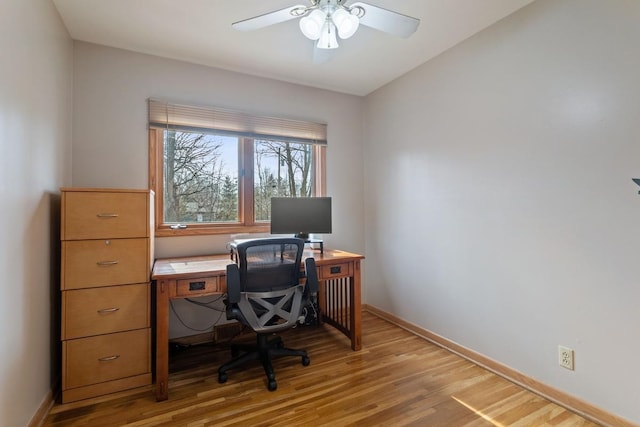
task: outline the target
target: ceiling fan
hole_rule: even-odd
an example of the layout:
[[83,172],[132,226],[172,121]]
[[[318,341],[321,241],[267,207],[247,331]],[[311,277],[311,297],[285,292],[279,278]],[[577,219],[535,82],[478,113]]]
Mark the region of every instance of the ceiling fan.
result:
[[355,34],[360,24],[400,37],[407,38],[417,30],[420,20],[403,14],[361,2],[355,2],[347,5],[348,0],[310,0],[311,6],[296,5],[233,23],[232,26],[238,30],[247,31],[255,30],[300,17],[299,25],[302,32],[306,37],[317,42],[316,47],[322,49],[334,49],[338,47],[338,37],[345,40]]

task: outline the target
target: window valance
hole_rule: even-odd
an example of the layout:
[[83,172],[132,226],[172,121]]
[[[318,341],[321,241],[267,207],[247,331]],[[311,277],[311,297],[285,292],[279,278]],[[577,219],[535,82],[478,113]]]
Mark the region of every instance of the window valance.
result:
[[154,128],[208,132],[238,135],[260,139],[274,139],[298,143],[327,145],[327,125],[323,124],[285,118],[281,118],[256,115],[240,111],[217,107],[186,105],[155,99],[148,99],[149,127]]

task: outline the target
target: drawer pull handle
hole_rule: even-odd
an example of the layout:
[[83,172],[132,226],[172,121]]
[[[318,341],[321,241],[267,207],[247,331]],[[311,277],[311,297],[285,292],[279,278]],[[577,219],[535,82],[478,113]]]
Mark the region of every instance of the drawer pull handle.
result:
[[101,362],[103,362],[112,361],[117,359],[121,356],[119,355],[113,355],[111,356],[104,357],[97,359]]
[[192,291],[205,290],[206,286],[206,282],[204,281],[198,281],[196,282],[190,282],[189,285],[189,291]]
[[96,215],[98,216],[96,217],[101,218],[116,218],[120,215],[113,213],[101,213]]
[[340,274],[341,272],[341,266],[332,266],[334,267],[330,267],[330,273],[333,274]]
[[96,263],[98,264],[96,265],[101,266],[109,266],[118,264],[118,261],[101,261]]
[[100,314],[107,313],[111,313],[119,311],[119,308],[115,308],[109,308],[97,310],[98,313]]

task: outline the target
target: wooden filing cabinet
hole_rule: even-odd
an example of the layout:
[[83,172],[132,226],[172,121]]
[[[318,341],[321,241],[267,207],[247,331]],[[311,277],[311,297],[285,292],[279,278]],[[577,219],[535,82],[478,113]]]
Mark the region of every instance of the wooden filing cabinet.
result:
[[151,324],[150,273],[153,261],[153,192],[148,190],[63,188],[61,192],[61,267],[62,402],[66,403],[132,388],[151,384]]

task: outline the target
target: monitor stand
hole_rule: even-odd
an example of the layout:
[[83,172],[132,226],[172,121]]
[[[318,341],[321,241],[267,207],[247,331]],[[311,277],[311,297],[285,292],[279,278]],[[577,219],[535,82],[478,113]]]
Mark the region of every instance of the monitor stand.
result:
[[304,243],[310,245],[311,249],[315,249],[313,245],[315,244],[319,244],[320,253],[323,254],[323,240],[319,239],[312,239],[310,238],[308,233],[298,233],[294,235],[296,236],[294,237],[304,240]]

